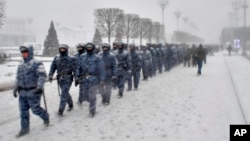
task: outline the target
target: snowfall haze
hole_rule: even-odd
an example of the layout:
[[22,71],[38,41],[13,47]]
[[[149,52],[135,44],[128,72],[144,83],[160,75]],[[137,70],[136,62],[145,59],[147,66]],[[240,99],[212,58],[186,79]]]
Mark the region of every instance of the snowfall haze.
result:
[[[94,31],[95,27],[94,20],[94,9],[99,8],[120,8],[126,13],[131,13],[138,14],[142,18],[149,18],[155,21],[162,22],[162,12],[159,4],[159,0],[92,0],[90,1],[84,0],[18,0],[8,0],[6,6],[6,17],[11,18],[33,18],[33,27],[37,34],[39,34],[37,40],[43,41],[45,38],[51,20],[62,25],[73,26],[75,27],[80,26]],[[204,39],[206,43],[219,43],[219,39],[222,28],[230,25],[228,15],[232,8],[231,5],[231,1],[225,0],[169,0],[164,12],[164,21],[166,32],[171,35],[177,28],[176,19],[173,12],[178,11],[182,13],[179,25],[179,29],[188,31]],[[188,17],[192,23],[194,23],[198,28],[198,30],[192,31],[186,27],[182,19],[184,17]]]

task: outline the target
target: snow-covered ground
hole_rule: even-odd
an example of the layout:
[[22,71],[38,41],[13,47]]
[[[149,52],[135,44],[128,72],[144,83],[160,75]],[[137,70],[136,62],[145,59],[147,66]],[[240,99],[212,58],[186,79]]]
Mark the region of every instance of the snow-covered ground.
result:
[[[57,85],[55,81],[45,84],[45,93],[52,126],[45,128],[41,119],[31,113],[31,130],[29,134],[18,139],[21,141],[33,140],[40,141],[67,141],[71,140],[76,141],[122,141],[126,140],[131,141],[229,141],[229,124],[246,124],[250,122],[249,102],[250,96],[249,92],[250,90],[250,61],[237,54],[233,54],[230,58],[225,52],[218,52],[213,56],[209,56],[205,65],[201,76],[196,76],[197,68],[185,68],[181,65],[168,72],[158,75],[147,82],[141,81],[139,91],[125,92],[123,99],[117,99],[117,90],[112,90],[112,96],[111,105],[107,106],[102,106],[100,94],[97,97],[97,114],[95,118],[88,118],[88,104],[84,103],[81,107],[75,105],[74,110],[70,112],[65,112],[65,115],[61,118],[56,115],[59,103],[59,98],[57,92]],[[12,96],[12,90],[8,91],[0,92],[0,112],[1,116],[0,121],[0,140],[16,140],[15,135],[20,129],[19,119],[18,100]],[[70,92],[75,103],[78,96],[78,88],[72,86]],[[43,100],[41,102],[43,107]]]

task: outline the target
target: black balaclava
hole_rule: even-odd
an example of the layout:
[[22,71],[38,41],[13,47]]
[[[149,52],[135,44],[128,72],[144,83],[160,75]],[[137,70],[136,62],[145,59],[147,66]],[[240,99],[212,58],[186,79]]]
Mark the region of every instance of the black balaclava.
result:
[[95,45],[91,43],[87,43],[89,44],[86,44],[86,50],[87,54],[91,55],[94,54],[95,50]]
[[66,56],[67,54],[66,48],[65,51],[61,51],[59,48],[59,52],[61,56]]
[[78,47],[78,52],[79,54],[83,54],[85,51],[83,47]]
[[[59,47],[59,54],[62,56],[67,56],[68,54],[68,47],[69,49],[68,45],[64,44],[60,44]],[[65,51],[60,51],[61,48],[65,49]]]
[[[108,53],[109,52],[111,47],[110,44],[104,43],[102,45],[102,49],[104,53]],[[104,50],[104,48],[107,48],[107,50]]]

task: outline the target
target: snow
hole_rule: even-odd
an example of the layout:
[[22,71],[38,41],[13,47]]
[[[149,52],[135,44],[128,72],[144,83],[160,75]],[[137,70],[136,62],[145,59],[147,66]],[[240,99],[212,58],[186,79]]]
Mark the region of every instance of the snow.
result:
[[[52,125],[46,129],[43,125],[43,121],[31,113],[31,122],[30,126],[31,130],[29,134],[18,139],[20,141],[34,140],[39,141],[45,140],[50,141],[58,141],[56,140],[66,141],[71,140],[76,141],[80,140],[91,141],[123,141],[127,140],[132,141],[210,141],[229,141],[229,125],[234,124],[247,124],[250,120],[250,115],[248,108],[250,104],[248,101],[250,97],[249,93],[250,89],[249,85],[250,79],[250,61],[238,54],[234,54],[230,57],[224,52],[219,52],[212,56],[208,56],[208,62],[204,65],[201,76],[196,76],[197,68],[186,68],[181,65],[168,72],[161,73],[148,81],[141,81],[139,91],[125,92],[123,99],[117,99],[117,90],[112,91],[111,105],[107,106],[102,106],[100,94],[97,97],[97,115],[93,118],[88,118],[88,104],[84,103],[80,108],[76,103],[73,111],[65,113],[64,117],[58,117],[56,114],[59,104],[59,99],[56,81],[45,84],[45,92]],[[15,134],[20,130],[18,103],[18,99],[12,96],[12,90],[8,91],[0,92],[0,100],[1,98],[0,109],[1,116],[0,123],[0,140],[15,140]],[[78,96],[78,88],[72,85],[70,92],[75,104]],[[41,103],[43,107],[43,99]],[[241,108],[243,109],[243,114]]]

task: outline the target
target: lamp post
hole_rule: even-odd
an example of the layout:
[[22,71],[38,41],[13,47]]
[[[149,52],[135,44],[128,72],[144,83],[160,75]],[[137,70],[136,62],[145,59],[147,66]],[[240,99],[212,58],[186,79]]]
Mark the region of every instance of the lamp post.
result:
[[244,31],[243,38],[243,43],[242,41],[243,45],[243,49],[242,54],[244,57],[246,54],[246,35],[247,37],[246,30],[246,13],[248,6],[246,2],[246,0],[244,0],[244,2],[242,6],[243,10],[243,29],[244,27],[243,33]]
[[183,17],[183,20],[185,24],[185,32],[188,32],[187,25],[187,21],[188,23],[189,19],[188,17]]
[[182,13],[179,11],[177,11],[173,14],[176,16],[177,22],[177,33],[179,30],[179,18],[180,18]]
[[177,43],[179,43],[179,36],[178,38],[179,32],[179,19],[182,13],[179,11],[175,11],[177,12],[174,12],[175,17],[176,15],[177,23],[177,30],[176,34],[177,32],[176,39]]
[[165,41],[165,30],[164,17],[164,11],[168,3],[168,0],[160,0],[159,3],[160,6],[162,10],[162,26],[163,28],[161,32],[162,32],[161,37],[162,35],[161,39],[162,37],[162,41]]
[[238,11],[241,7],[241,3],[237,0],[236,0],[232,2],[232,7],[235,11],[235,26],[238,27],[238,19],[239,21]]

